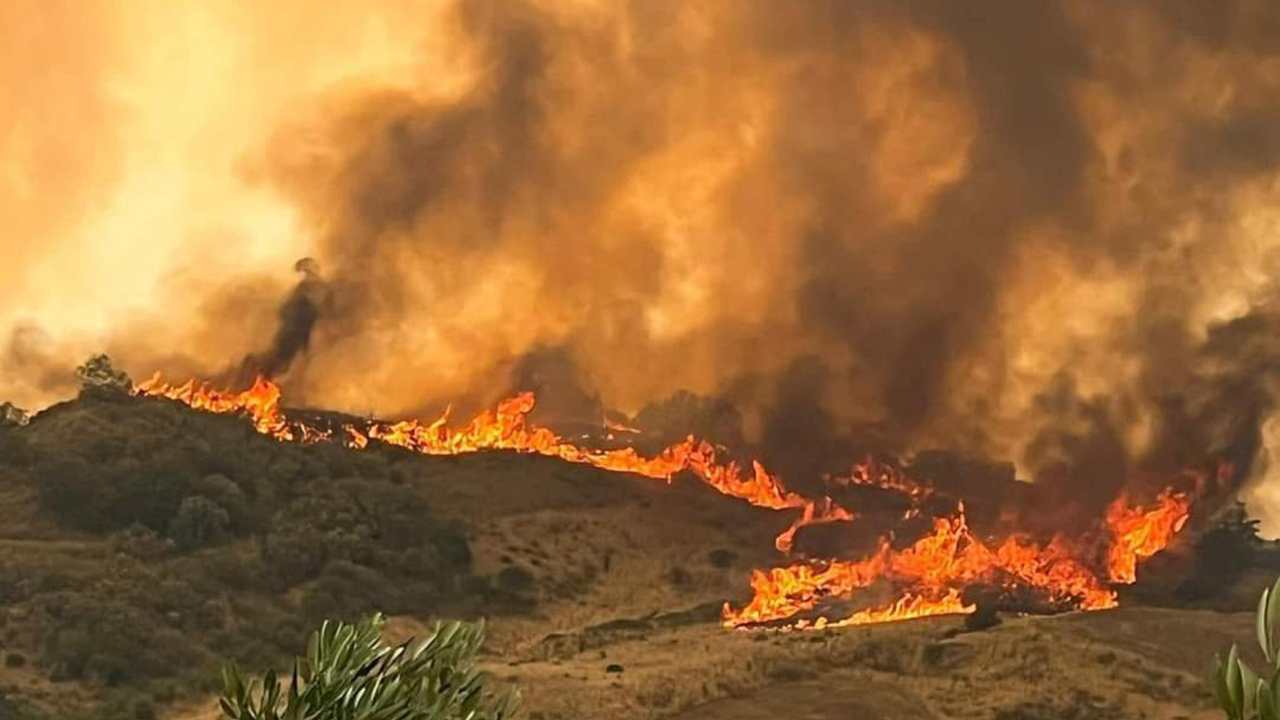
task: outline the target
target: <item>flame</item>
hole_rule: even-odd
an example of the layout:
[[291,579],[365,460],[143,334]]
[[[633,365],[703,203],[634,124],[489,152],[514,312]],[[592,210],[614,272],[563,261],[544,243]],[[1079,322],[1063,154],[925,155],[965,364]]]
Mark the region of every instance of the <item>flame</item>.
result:
[[1129,584],[1136,581],[1136,571],[1138,560],[1148,558],[1166,548],[1189,518],[1191,502],[1187,494],[1166,490],[1158,497],[1155,505],[1147,508],[1128,506],[1125,497],[1118,498],[1108,509],[1106,521],[1113,538],[1107,557],[1109,576],[1113,582]]
[[1065,541],[1058,538],[1043,547],[1021,537],[1010,537],[993,550],[970,532],[962,509],[954,518],[936,518],[933,531],[902,551],[893,551],[886,540],[872,556],[856,562],[805,563],[754,573],[750,583],[755,595],[743,609],[724,608],[724,624],[729,627],[783,621],[812,610],[828,598],[846,598],[882,579],[909,589],[890,607],[860,612],[834,622],[821,618],[823,626],[854,624],[972,611],[960,599],[960,590],[979,584],[1007,590],[1028,589],[1043,597],[1050,605],[1088,610],[1116,607],[1116,596],[1085,565],[1072,556]]
[[[811,500],[787,490],[780,479],[754,460],[748,473],[736,461],[720,462],[714,445],[691,436],[651,457],[642,456],[633,448],[589,450],[570,443],[548,428],[530,425],[526,420],[536,403],[534,393],[525,392],[500,402],[496,409],[483,412],[459,428],[449,427],[449,409],[429,424],[413,419],[390,423],[368,421],[362,428],[346,424],[342,429],[348,448],[363,449],[373,440],[429,455],[451,455],[493,449],[542,454],[615,472],[631,473],[670,482],[676,474],[687,470],[720,492],[764,508],[801,510],[797,519],[775,542],[780,549],[788,549],[795,532],[803,525],[852,519],[853,514],[826,498]],[[329,432],[287,418],[279,406],[280,388],[270,381],[259,377],[248,390],[237,392],[215,390],[206,383],[165,384],[159,375],[135,387],[135,395],[169,398],[206,412],[246,415],[259,432],[281,441],[316,442],[332,438]]]
[[618,433],[641,434],[641,430],[605,417],[603,420],[602,425],[605,430],[614,433]]
[[959,591],[951,589],[942,598],[932,599],[918,595],[908,594],[884,607],[861,610],[839,621],[829,621],[824,615],[811,622],[806,620],[798,621],[793,627],[797,629],[817,629],[894,622],[938,615],[966,614],[974,612],[975,606],[966,604],[962,601]]
[[[751,573],[752,600],[738,610],[725,603],[722,622],[727,628],[779,623],[798,629],[847,626],[974,611],[962,594],[970,587],[985,586],[998,593],[1030,593],[1049,608],[1099,610],[1117,606],[1117,595],[1084,560],[1091,543],[1057,536],[1045,544],[1017,534],[992,544],[971,532],[962,505],[953,517],[935,518],[932,531],[906,548],[894,550],[888,538],[883,538],[877,551],[860,560],[808,561]],[[173,399],[201,411],[246,416],[258,432],[284,442],[333,442],[335,433],[347,447],[361,451],[375,441],[430,455],[450,455],[493,449],[546,455],[576,463],[668,481],[686,470],[720,492],[764,508],[799,511],[791,526],[776,538],[776,548],[787,554],[799,529],[812,524],[853,521],[857,515],[827,497],[809,499],[787,489],[781,479],[754,460],[748,470],[734,461],[721,461],[714,446],[691,436],[649,457],[630,447],[600,450],[581,447],[526,419],[536,403],[533,393],[520,393],[458,427],[449,426],[449,409],[431,423],[413,419],[390,423],[369,420],[345,425],[336,433],[288,418],[280,406],[280,388],[262,377],[241,393],[214,389],[206,383],[165,384],[158,374],[135,388],[135,395]],[[1123,496],[1111,504],[1106,517],[1107,579],[1114,584],[1135,582],[1137,563],[1163,550],[1184,525],[1190,513],[1191,498],[1170,489],[1160,495],[1152,507],[1131,506]],[[876,486],[908,496],[915,506],[934,491],[891,466],[870,458],[854,467],[848,477],[827,479],[834,484]],[[876,583],[889,583],[898,599],[833,619],[821,612],[823,602],[850,599]]]
[[829,483],[840,486],[868,486],[897,491],[917,502],[932,495],[933,489],[920,484],[904,474],[900,468],[890,464],[880,462],[869,455],[865,460],[854,465],[849,475],[827,478]]
[[241,392],[220,391],[211,388],[205,383],[196,383],[193,379],[181,385],[170,385],[163,382],[158,372],[150,380],[135,386],[135,394],[154,397],[163,397],[185,403],[194,409],[221,414],[235,413],[247,416],[253,423],[258,432],[286,442],[321,434],[317,431],[309,432],[301,426],[293,427],[286,419],[279,406],[281,394],[279,386],[259,377],[249,389]]

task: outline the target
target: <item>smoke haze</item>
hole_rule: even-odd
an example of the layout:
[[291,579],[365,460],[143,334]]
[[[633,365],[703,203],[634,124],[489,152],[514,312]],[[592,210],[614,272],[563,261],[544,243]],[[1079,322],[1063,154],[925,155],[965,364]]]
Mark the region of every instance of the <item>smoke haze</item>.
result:
[[[1043,2],[558,2],[464,0],[430,4],[389,2],[321,17],[306,3],[9,3],[0,12],[6,38],[0,110],[5,267],[0,270],[3,394],[33,405],[69,392],[70,368],[91,351],[104,348],[133,373],[219,376],[251,356],[268,359],[294,402],[393,416],[459,398],[488,403],[518,384],[562,385],[574,398],[633,413],[682,389],[729,399],[786,476],[816,476],[845,458],[840,449],[871,442],[899,452],[942,446],[1015,461],[1022,475],[1102,499],[1133,478],[1224,458],[1255,479],[1247,494],[1272,531],[1280,530],[1280,495],[1267,454],[1280,443],[1272,407],[1279,350],[1273,284],[1280,258],[1280,6],[1266,0],[1125,3]],[[324,302],[289,273],[301,256],[317,258]]]

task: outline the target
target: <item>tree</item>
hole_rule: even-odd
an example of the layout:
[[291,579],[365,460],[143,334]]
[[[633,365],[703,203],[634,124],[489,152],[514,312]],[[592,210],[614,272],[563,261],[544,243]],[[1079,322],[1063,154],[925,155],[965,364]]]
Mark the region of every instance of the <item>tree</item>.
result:
[[123,371],[115,369],[110,359],[106,354],[98,354],[91,357],[83,364],[76,369],[76,374],[80,381],[82,392],[104,392],[110,394],[128,394],[134,387],[128,374]]
[[0,427],[18,427],[27,425],[30,420],[30,413],[26,410],[17,406],[10,402],[4,402],[0,404]]
[[227,511],[213,501],[201,496],[197,495],[184,498],[169,525],[169,535],[182,550],[192,550],[216,543],[225,537],[230,521]]
[[1239,655],[1238,647],[1233,644],[1225,660],[1220,656],[1216,658],[1214,682],[1217,699],[1229,720],[1280,720],[1280,631],[1280,578],[1273,587],[1263,590],[1257,611],[1257,638],[1268,666],[1263,674],[1255,673]]
[[483,675],[475,668],[475,658],[484,638],[483,624],[451,623],[437,625],[427,638],[417,642],[410,640],[393,647],[382,642],[383,617],[377,614],[357,624],[325,622],[310,638],[306,657],[296,659],[287,685],[270,669],[259,679],[246,681],[233,663],[223,670],[224,689],[219,703],[224,716],[232,720],[501,720],[512,717],[519,699],[515,693],[495,696],[485,692]]

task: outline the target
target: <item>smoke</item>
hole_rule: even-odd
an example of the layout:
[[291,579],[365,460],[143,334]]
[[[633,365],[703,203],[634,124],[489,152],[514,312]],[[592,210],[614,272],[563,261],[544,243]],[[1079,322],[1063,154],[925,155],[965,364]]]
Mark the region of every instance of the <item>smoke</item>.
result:
[[[49,309],[73,281],[32,287],[33,272],[15,281],[40,300],[8,324],[30,316],[61,344],[109,346],[137,376],[158,368],[215,373],[252,354],[257,369],[282,376],[292,399],[314,405],[394,416],[462,397],[483,403],[519,384],[566,388],[555,414],[584,416],[600,405],[633,413],[682,389],[733,403],[745,431],[787,475],[808,483],[864,450],[948,447],[1016,462],[1019,472],[1087,502],[1103,502],[1135,478],[1224,459],[1260,479],[1277,464],[1267,462],[1276,356],[1269,347],[1274,274],[1280,269],[1280,8],[1265,0],[1214,3],[948,2],[570,2],[456,0],[427,8],[386,2],[357,17],[322,19],[305,10],[206,11],[185,39],[206,41],[191,67],[223,58],[186,96],[221,117],[217,162],[164,91],[166,82],[141,83],[140,99],[76,137],[101,137],[103,163],[48,182],[41,199],[84,226],[60,233],[72,249],[92,232],[145,268],[149,297],[99,303],[100,323],[73,322]],[[124,234],[67,191],[143,182],[154,166],[175,172],[189,192],[146,220],[145,244],[118,244]],[[85,74],[122,64],[170,77],[131,52],[137,6],[86,44]],[[181,164],[129,159],[143,146],[141,129],[163,128]],[[325,268],[324,282],[290,290],[282,271],[305,254]],[[103,274],[75,278],[98,301],[123,287]],[[80,77],[81,97],[103,96],[103,80]],[[39,266],[65,269],[77,256],[49,252]],[[160,8],[161,22],[191,19]]]
[[245,386],[257,377],[276,378],[289,369],[300,355],[309,348],[312,333],[316,323],[327,304],[327,287],[321,276],[318,263],[311,258],[304,258],[295,263],[295,269],[302,277],[298,284],[289,294],[278,310],[278,324],[269,347],[265,352],[250,355],[244,359],[235,387]]

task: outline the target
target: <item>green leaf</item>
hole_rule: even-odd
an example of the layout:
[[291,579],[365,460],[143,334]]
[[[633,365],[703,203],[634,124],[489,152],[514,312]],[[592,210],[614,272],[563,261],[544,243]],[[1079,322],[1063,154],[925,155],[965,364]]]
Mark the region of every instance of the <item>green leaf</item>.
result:
[[1268,641],[1271,652],[1267,656],[1267,660],[1274,667],[1280,668],[1280,653],[1276,643],[1275,634],[1280,624],[1280,577],[1268,591],[1264,591],[1264,595],[1267,599],[1266,609],[1266,625],[1268,632]]
[[1269,601],[1272,590],[1266,587],[1261,594],[1256,613],[1256,630],[1258,642],[1264,655],[1269,663],[1273,663],[1272,633],[1270,607]]
[[1256,685],[1254,707],[1260,720],[1273,720],[1276,716],[1276,707],[1273,703],[1273,697],[1272,690],[1268,682],[1264,680],[1260,680]]
[[430,635],[421,642],[408,641],[391,647],[380,639],[385,618],[377,614],[356,625],[327,621],[309,638],[305,657],[295,659],[287,689],[272,670],[245,686],[237,670],[229,665],[224,671],[224,695],[219,705],[231,720],[503,720],[511,715],[519,699],[513,692],[492,696],[485,691],[484,676],[475,668],[475,659],[484,640],[484,625],[454,622],[437,623]]

